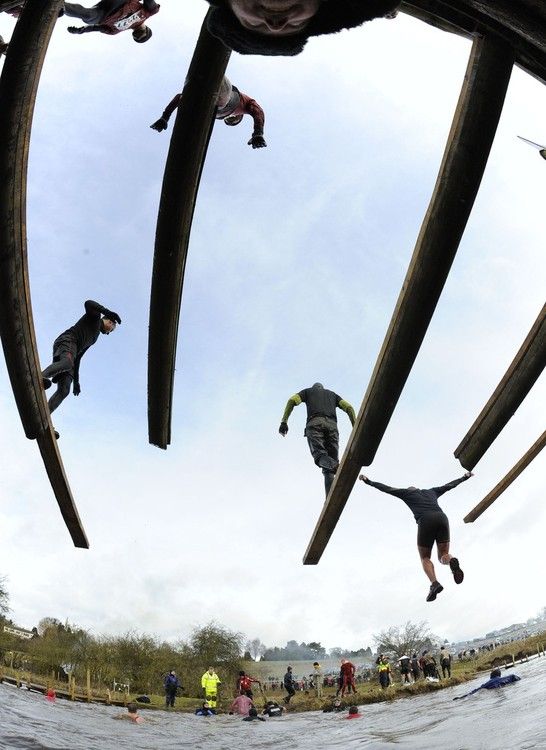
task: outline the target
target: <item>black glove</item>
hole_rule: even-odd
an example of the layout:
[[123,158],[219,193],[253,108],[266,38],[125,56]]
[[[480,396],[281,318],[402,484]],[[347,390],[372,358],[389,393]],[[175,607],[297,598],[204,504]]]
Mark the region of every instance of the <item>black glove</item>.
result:
[[252,146],[253,149],[262,148],[268,146],[262,134],[253,134],[249,141],[248,140],[248,145]]
[[74,382],[73,387],[73,395],[75,396],[79,396],[81,392],[80,384],[78,382]]
[[83,34],[85,31],[85,27],[77,27],[71,26],[67,28],[67,31],[72,34]]
[[283,436],[287,436],[286,435],[288,432],[288,425],[285,421],[281,422],[279,429],[279,433]]
[[168,121],[164,118],[162,117],[159,119],[151,125],[150,124],[150,128],[155,130],[159,132],[166,130],[168,126]]
[[108,310],[106,310],[104,314],[105,317],[117,323],[117,324],[121,324],[121,319],[119,315],[115,312]]

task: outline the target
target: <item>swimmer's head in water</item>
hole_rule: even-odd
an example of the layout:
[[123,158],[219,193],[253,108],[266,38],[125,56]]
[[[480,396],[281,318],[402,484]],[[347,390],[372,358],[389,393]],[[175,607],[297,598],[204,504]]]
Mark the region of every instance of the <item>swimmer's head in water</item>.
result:
[[349,714],[352,715],[357,714],[358,712],[358,707],[356,706],[350,706],[349,710]]
[[490,678],[494,678],[502,676],[501,675],[501,670],[498,668],[496,668],[492,670],[490,674]]
[[136,714],[138,709],[137,705],[134,703],[129,703],[127,706],[128,712],[131,714]]
[[257,715],[257,711],[254,707],[249,709],[249,716],[254,716],[255,718],[258,714]]
[[400,0],[367,0],[363,3],[352,0],[207,0],[214,9],[207,19],[208,30],[228,47],[242,54],[253,54],[273,56],[292,56],[301,53],[309,37],[333,33],[358,26],[368,20],[386,15],[400,5]]

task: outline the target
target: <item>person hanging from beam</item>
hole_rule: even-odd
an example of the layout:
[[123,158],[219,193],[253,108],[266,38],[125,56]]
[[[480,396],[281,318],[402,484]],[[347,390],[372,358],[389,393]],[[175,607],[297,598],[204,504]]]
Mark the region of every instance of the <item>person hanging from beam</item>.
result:
[[457,486],[471,477],[473,473],[469,471],[460,478],[454,480],[442,486],[429,489],[421,489],[411,486],[405,489],[398,489],[373,481],[364,475],[360,475],[359,479],[369,485],[381,491],[395,496],[403,500],[413,513],[418,526],[417,543],[419,553],[424,571],[431,583],[429,592],[426,598],[427,602],[434,601],[439,593],[443,591],[443,587],[437,580],[431,557],[432,549],[436,541],[438,557],[441,564],[449,565],[456,584],[462,583],[464,574],[460,567],[458,559],[449,553],[450,543],[450,534],[448,518],[438,504],[438,499],[441,495]]
[[[244,115],[250,115],[254,123],[253,133],[248,143],[253,149],[262,148],[267,146],[263,133],[264,133],[265,114],[260,105],[254,99],[239,91],[224,75],[217,98],[217,109],[215,115],[216,119],[223,120],[226,125],[237,126],[243,119]],[[149,127],[159,132],[167,130],[169,118],[178,107],[182,96],[179,92],[167,106],[159,119]]]
[[51,414],[69,394],[72,381],[73,383],[73,395],[78,396],[81,391],[79,377],[79,371],[81,359],[85,353],[97,340],[100,334],[108,335],[115,330],[117,324],[121,324],[121,317],[116,313],[91,300],[84,302],[85,314],[73,325],[56,338],[53,345],[53,362],[42,371],[43,389],[50,389],[52,382],[57,383],[57,389],[47,403]]
[[274,55],[294,56],[302,52],[309,37],[333,33],[360,26],[366,21],[381,17],[394,18],[401,0],[302,0],[288,3],[284,0],[262,0],[258,2],[251,0],[207,0],[212,7],[207,17],[207,25],[209,32],[229,48],[241,54]]
[[337,425],[336,407],[346,412],[353,426],[355,421],[355,413],[353,407],[333,391],[324,388],[321,383],[316,383],[310,388],[306,388],[289,398],[279,428],[279,432],[284,438],[288,432],[288,419],[293,409],[303,402],[307,408],[307,420],[304,434],[307,438],[311,454],[316,465],[320,467],[324,476],[325,490],[327,497],[339,464],[339,435]]
[[74,34],[82,34],[92,32],[98,32],[113,35],[132,29],[132,35],[135,42],[140,43],[148,42],[152,35],[152,31],[144,22],[151,16],[159,12],[161,6],[154,0],[102,0],[89,9],[79,4],[67,2],[64,5],[65,16],[79,18],[88,25],[81,27],[68,27],[68,32]]

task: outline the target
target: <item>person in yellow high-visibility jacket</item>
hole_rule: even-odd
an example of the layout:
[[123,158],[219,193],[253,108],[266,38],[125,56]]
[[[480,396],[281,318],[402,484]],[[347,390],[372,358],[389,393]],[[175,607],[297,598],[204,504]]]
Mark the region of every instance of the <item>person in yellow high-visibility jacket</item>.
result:
[[213,667],[209,666],[207,671],[202,676],[201,682],[204,693],[205,700],[209,702],[211,708],[216,709],[218,686],[221,682]]

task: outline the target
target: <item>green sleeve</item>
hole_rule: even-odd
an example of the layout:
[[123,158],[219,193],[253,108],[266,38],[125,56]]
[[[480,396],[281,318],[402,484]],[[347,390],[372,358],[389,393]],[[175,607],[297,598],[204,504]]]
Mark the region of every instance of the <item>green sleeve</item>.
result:
[[281,422],[287,422],[290,415],[294,407],[302,403],[302,400],[299,394],[294,394],[288,401],[284,412],[282,417]]
[[355,420],[355,413],[353,408],[348,402],[343,399],[342,398],[339,404],[339,408],[340,408],[348,414],[350,420],[352,425],[354,426]]

